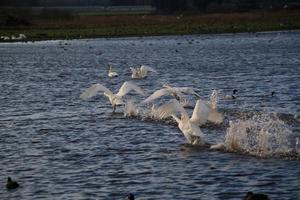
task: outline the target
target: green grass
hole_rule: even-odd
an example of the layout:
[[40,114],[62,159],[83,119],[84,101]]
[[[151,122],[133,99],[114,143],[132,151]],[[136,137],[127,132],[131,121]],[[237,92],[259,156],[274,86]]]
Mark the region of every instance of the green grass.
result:
[[210,18],[210,16],[203,18],[192,17],[180,20],[175,20],[169,19],[160,23],[160,22],[138,23],[128,22],[125,20],[124,24],[120,24],[92,25],[87,24],[85,27],[74,25],[70,28],[65,28],[64,23],[59,27],[51,28],[49,25],[49,28],[34,27],[24,28],[12,28],[0,29],[0,35],[4,35],[8,36],[13,35],[17,35],[21,33],[25,34],[29,40],[65,39],[84,38],[109,37],[138,36],[169,35],[198,34],[221,33],[255,32],[281,30],[291,30],[300,29],[300,15],[293,15],[291,16],[275,16],[275,17],[247,19],[243,18],[228,18],[223,20],[223,18]]
[[98,11],[100,12],[81,12],[77,14],[80,16],[105,16],[122,15],[142,15],[151,14],[151,12],[149,11],[100,11],[102,12]]

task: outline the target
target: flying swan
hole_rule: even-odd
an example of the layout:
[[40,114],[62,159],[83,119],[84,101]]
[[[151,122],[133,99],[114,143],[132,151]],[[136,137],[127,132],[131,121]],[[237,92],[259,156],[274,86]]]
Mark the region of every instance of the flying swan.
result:
[[[188,142],[189,144],[196,145],[203,145],[206,143],[204,134],[202,132],[199,127],[199,124],[202,124],[205,119],[201,119],[204,117],[202,116],[197,116],[203,113],[205,118],[205,112],[209,112],[206,109],[198,111],[198,108],[202,105],[200,105],[202,100],[198,100],[197,102],[191,118],[189,118],[189,116],[185,109],[183,107],[176,99],[172,99],[172,100],[156,109],[156,111],[157,115],[161,118],[172,116],[172,117],[178,124],[178,126],[181,131]],[[181,115],[180,119],[175,114],[179,112]]]
[[[218,111],[217,107],[218,97],[218,92],[215,90],[213,90],[209,101],[205,101],[200,99],[197,100],[194,108],[193,113],[191,120],[193,122],[199,125],[200,126],[204,124],[208,121],[218,124],[222,123],[224,118],[222,114]],[[172,100],[167,103],[163,105],[156,109],[152,106],[152,113],[154,113],[154,117],[158,119],[162,119],[170,116],[178,111],[182,111],[184,110],[180,108],[184,106],[180,103],[181,107],[178,107],[177,104],[171,103],[169,103],[174,101]],[[177,99],[176,102],[178,102]]]
[[145,103],[143,104],[149,103],[154,100],[161,97],[162,96],[167,95],[171,95],[182,104],[185,106],[187,103],[186,99],[184,98],[184,94],[192,94],[199,98],[200,98],[200,95],[195,92],[193,88],[189,87],[172,87],[166,84],[163,85],[164,88],[160,89],[156,91],[141,103]]
[[114,94],[107,88],[104,86],[100,84],[95,84],[90,87],[83,92],[80,96],[80,98],[86,100],[92,97],[97,95],[100,92],[104,92],[103,94],[108,98],[113,108],[113,112],[115,112],[117,106],[125,104],[122,98],[124,96],[128,93],[133,90],[137,92],[139,94],[144,95],[144,93],[142,89],[140,87],[133,83],[125,81],[119,90],[118,93]]
[[148,73],[148,72],[152,72],[156,73],[158,72],[154,69],[148,66],[143,65],[142,64],[140,68],[134,68],[130,67],[130,68],[132,72],[132,76],[131,74],[132,79],[141,79],[146,77]]

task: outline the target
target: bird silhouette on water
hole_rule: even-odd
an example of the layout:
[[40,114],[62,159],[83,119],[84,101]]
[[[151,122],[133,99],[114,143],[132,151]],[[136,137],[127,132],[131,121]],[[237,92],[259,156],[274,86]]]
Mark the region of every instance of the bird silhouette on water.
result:
[[235,89],[233,90],[231,95],[227,95],[226,94],[225,99],[236,99],[237,98],[236,95],[238,91],[239,90]]
[[244,200],[270,200],[270,199],[267,195],[263,194],[255,194],[252,192],[247,192],[246,196],[245,196]]
[[271,97],[274,97],[275,95],[275,91],[272,91],[271,93]]
[[129,193],[127,197],[128,200],[135,200],[135,198],[133,194],[131,193]]
[[8,177],[6,187],[8,189],[15,189],[19,187],[19,185],[16,181],[12,181],[11,177]]

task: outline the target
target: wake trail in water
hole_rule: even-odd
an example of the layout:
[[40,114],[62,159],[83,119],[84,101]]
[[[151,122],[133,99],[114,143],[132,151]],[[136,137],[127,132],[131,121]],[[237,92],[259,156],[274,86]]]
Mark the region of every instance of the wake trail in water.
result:
[[[238,115],[244,116],[240,119],[237,119],[228,123],[214,124],[209,123],[200,127],[217,128],[223,128],[225,133],[224,142],[212,146],[214,150],[220,150],[228,152],[231,152],[266,158],[270,157],[294,159],[300,160],[300,150],[298,149],[299,139],[290,129],[290,127],[280,118],[294,118],[294,116],[272,113],[253,112],[255,111],[245,114],[239,113]],[[177,125],[175,121],[171,118],[161,118],[156,112],[155,108],[153,107],[149,109],[140,108],[132,102],[129,102],[126,106],[124,115],[127,117],[133,117],[143,121],[158,122],[173,125]]]

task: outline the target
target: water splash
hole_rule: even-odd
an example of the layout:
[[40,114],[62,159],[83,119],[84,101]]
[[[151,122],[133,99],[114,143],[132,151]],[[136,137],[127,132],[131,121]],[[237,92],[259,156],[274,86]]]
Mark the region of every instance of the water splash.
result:
[[215,109],[217,108],[218,99],[219,93],[218,91],[214,89],[210,97],[210,101],[209,102],[212,108]]
[[124,116],[127,117],[137,117],[139,115],[139,111],[137,107],[134,103],[134,102],[129,100],[129,101],[126,102],[124,110]]
[[245,120],[229,121],[229,127],[227,130],[224,144],[227,151],[234,152],[239,152],[246,153],[257,156],[264,157],[278,155],[286,155],[292,152],[299,154],[291,146],[289,139],[292,134],[292,132],[287,125],[274,114],[264,114],[260,115],[255,115],[250,119]]

